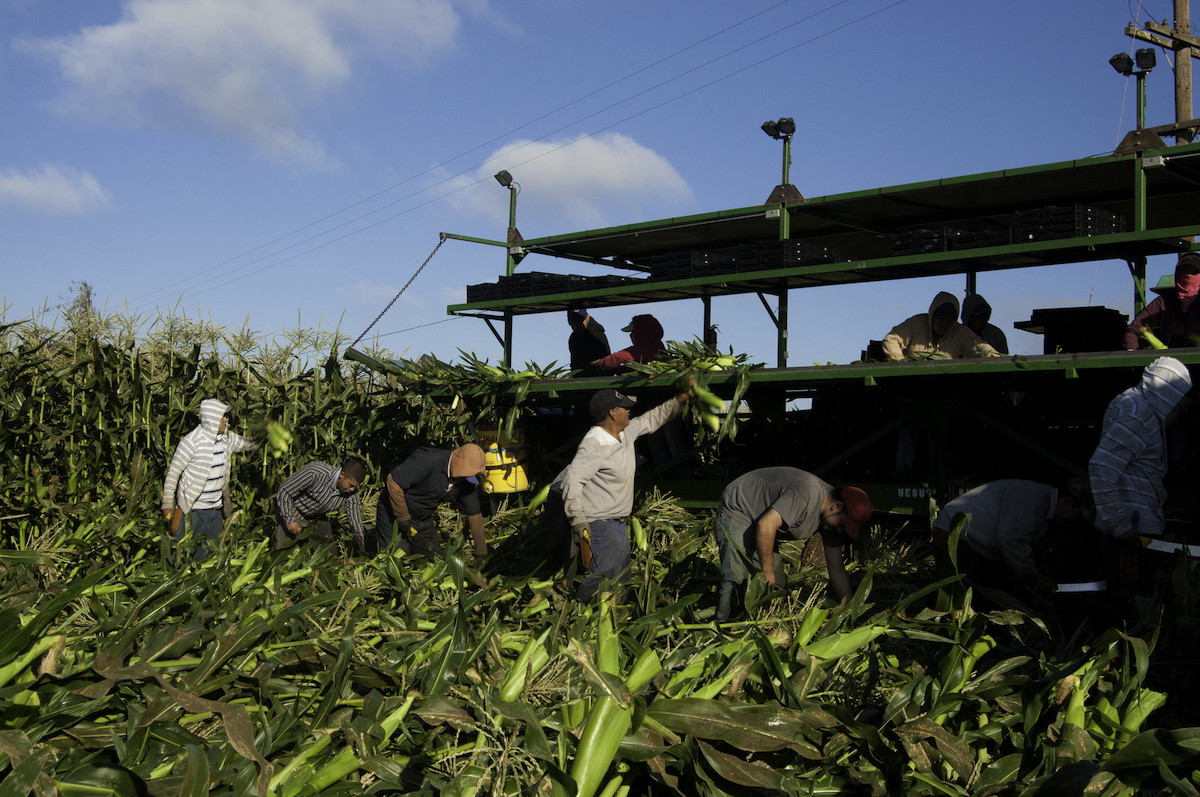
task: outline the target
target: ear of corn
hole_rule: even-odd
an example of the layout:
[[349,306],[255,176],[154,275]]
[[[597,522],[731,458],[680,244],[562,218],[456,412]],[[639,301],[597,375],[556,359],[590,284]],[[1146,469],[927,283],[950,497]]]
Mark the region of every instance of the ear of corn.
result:
[[513,664],[501,685],[499,692],[500,699],[506,702],[513,702],[519,698],[529,676],[536,675],[549,660],[549,655],[546,649],[545,642],[551,630],[547,628],[541,635],[528,641]]
[[648,549],[648,540],[644,524],[635,516],[629,516],[629,522],[634,542],[639,550],[644,551]]
[[1152,331],[1145,327],[1142,327],[1138,332],[1141,337],[1150,345],[1151,349],[1158,350],[1164,350],[1168,348]]

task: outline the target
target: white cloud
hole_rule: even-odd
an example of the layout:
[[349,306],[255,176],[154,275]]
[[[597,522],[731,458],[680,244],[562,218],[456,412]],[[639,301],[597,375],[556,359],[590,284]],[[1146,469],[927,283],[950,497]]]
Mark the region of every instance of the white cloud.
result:
[[321,144],[303,131],[302,116],[351,79],[353,60],[364,55],[384,56],[417,68],[453,44],[460,21],[450,0],[215,0],[125,0],[121,19],[110,25],[88,27],[70,36],[21,42],[23,50],[47,55],[55,61],[67,85],[55,104],[63,113],[97,122],[124,125],[203,125],[250,142],[267,156],[320,168],[332,165]]
[[43,165],[39,170],[22,172],[11,170],[0,172],[0,206],[10,206],[45,213],[62,215],[82,213],[108,207],[110,203],[109,196],[93,175],[57,165]]
[[[523,228],[522,219],[533,219],[547,226],[566,224],[581,227],[601,226],[661,214],[664,208],[691,199],[691,188],[665,157],[622,134],[603,134],[556,142],[516,141],[495,152],[474,176],[460,177],[450,182],[454,193],[448,198],[462,210],[493,218],[507,218],[507,203],[497,200],[492,175],[503,169],[509,171],[520,186],[517,225],[528,238],[532,232]],[[469,187],[483,179],[486,184]]]

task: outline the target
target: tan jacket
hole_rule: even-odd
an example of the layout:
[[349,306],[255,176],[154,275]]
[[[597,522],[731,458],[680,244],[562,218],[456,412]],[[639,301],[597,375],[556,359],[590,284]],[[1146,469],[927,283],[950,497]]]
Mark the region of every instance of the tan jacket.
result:
[[915,315],[893,328],[882,342],[884,352],[888,359],[894,361],[919,358],[925,353],[931,353],[934,357],[949,358],[997,357],[1003,356],[991,346],[983,342],[969,329],[956,321],[945,336],[935,342],[932,327],[932,313],[934,308],[948,302],[953,303],[956,318],[959,310],[959,302],[953,294],[943,291],[936,295],[927,313]]

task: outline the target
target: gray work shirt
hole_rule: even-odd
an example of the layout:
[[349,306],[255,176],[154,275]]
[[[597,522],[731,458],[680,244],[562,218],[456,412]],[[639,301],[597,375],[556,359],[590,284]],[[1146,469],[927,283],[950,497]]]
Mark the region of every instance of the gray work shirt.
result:
[[834,487],[810,473],[793,467],[771,467],[751,471],[729,483],[722,494],[719,509],[729,515],[739,528],[753,526],[767,510],[774,508],[782,518],[783,524],[777,534],[799,540],[808,540],[820,529],[820,508],[826,496],[832,492]]

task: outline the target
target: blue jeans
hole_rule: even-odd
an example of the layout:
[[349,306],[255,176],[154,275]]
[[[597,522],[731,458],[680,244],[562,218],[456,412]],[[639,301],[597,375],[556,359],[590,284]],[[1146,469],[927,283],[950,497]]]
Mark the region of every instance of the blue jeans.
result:
[[[757,572],[761,572],[761,562],[757,549],[756,531],[753,525],[746,527],[736,523],[724,510],[718,510],[714,523],[714,532],[721,560],[721,578],[718,595],[717,620],[723,622],[728,620],[733,612],[735,602],[739,604],[739,612],[743,597],[741,586],[752,576],[751,567]],[[777,586],[786,586],[787,575],[776,543],[773,564]]]
[[190,529],[195,550],[194,559],[198,562],[207,558],[209,546],[218,541],[223,530],[223,511],[220,507],[211,509],[195,509],[190,512],[173,537],[178,544]]
[[577,599],[583,601],[590,600],[597,592],[602,580],[606,578],[617,579],[623,583],[629,580],[628,569],[631,562],[631,553],[625,518],[615,518],[600,520],[590,520],[588,525],[592,557],[587,576],[582,579],[576,594]]

